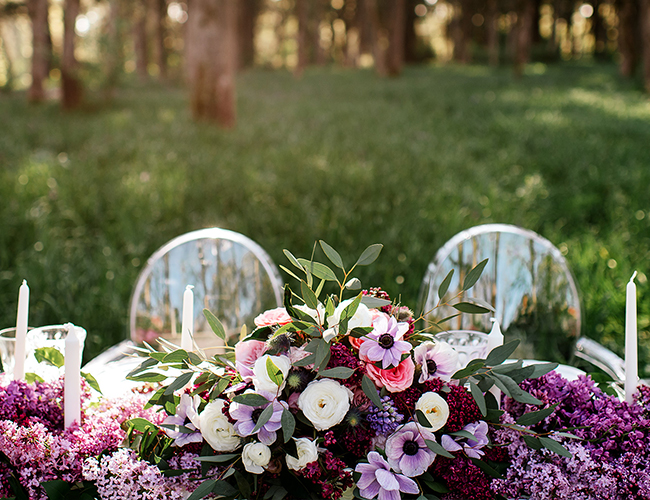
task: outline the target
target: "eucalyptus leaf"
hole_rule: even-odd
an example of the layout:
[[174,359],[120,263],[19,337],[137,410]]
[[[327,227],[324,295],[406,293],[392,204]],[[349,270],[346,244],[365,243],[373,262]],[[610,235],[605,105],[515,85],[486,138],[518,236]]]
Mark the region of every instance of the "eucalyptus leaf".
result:
[[246,393],[233,397],[232,401],[249,406],[257,407],[267,405],[269,402],[265,397],[255,393]]
[[255,426],[251,434],[256,434],[270,419],[273,415],[273,405],[269,404],[262,412],[259,416]]
[[487,411],[486,402],[483,393],[476,383],[469,381],[470,389],[472,395],[481,413],[484,417],[487,415]]
[[495,469],[482,460],[471,457],[469,457],[471,461],[485,473],[489,475],[498,479],[503,479],[503,476]]
[[438,295],[439,299],[442,299],[447,292],[454,274],[454,269],[451,269],[444,279],[440,285],[438,289]]
[[301,278],[300,278],[284,265],[279,265],[279,267],[289,275],[298,281],[301,281]]
[[301,281],[301,290],[302,296],[306,306],[312,309],[317,310],[319,302],[315,294],[307,285],[304,281]]
[[540,436],[539,440],[542,445],[549,450],[559,455],[564,457],[571,458],[572,456],[571,452],[568,450],[558,442],[553,439],[548,437],[544,437]]
[[543,447],[538,437],[533,436],[525,434],[523,436],[524,443],[525,442],[528,447],[534,450],[539,450]]
[[489,259],[486,258],[469,271],[465,277],[462,288],[463,291],[466,291],[473,287],[480,277]]
[[384,411],[384,406],[378,394],[374,383],[368,376],[364,374],[362,381],[362,389],[365,394],[376,407]]
[[220,320],[212,313],[207,309],[203,309],[203,313],[208,323],[212,330],[217,336],[223,340],[226,340],[226,333],[224,328]]
[[541,410],[529,412],[524,414],[516,420],[516,424],[524,426],[528,426],[536,424],[540,422],[553,413],[555,409],[559,403],[553,405]]
[[340,366],[329,369],[322,370],[318,372],[318,377],[325,377],[339,379],[347,379],[353,374],[355,370],[351,368],[342,366]]
[[310,261],[306,259],[298,259],[304,269],[318,278],[327,280],[328,281],[332,281],[339,282],[334,271],[324,264],[318,262]]
[[361,281],[357,278],[353,278],[347,281],[345,285],[345,288],[349,290],[360,290],[362,286]]
[[127,380],[143,382],[161,382],[167,379],[169,377],[163,374],[151,372],[148,372],[140,374],[131,376],[127,376]]
[[441,445],[435,441],[427,439],[425,439],[425,443],[430,450],[439,455],[449,458],[453,459],[456,458]]
[[557,368],[558,363],[541,363],[532,365],[534,369],[533,373],[528,377],[532,379],[537,378]]
[[164,395],[170,395],[175,391],[180,389],[186,386],[190,381],[194,375],[194,372],[185,372],[178,376],[178,378],[171,383],[167,388],[164,393]]
[[390,300],[383,299],[376,297],[366,295],[362,297],[361,302],[363,304],[367,307],[372,309],[373,308],[380,308],[391,304]]
[[341,258],[338,252],[332,247],[323,240],[319,240],[320,245],[328,259],[336,266],[344,271],[344,266]]
[[490,312],[489,309],[470,302],[460,302],[452,305],[452,307],[459,311],[463,313],[470,314],[484,314]]
[[378,257],[383,247],[383,244],[373,244],[366,248],[362,253],[353,267],[360,266],[365,266],[370,264],[375,261]]
[[269,378],[276,386],[280,387],[284,380],[284,376],[282,372],[272,360],[270,356],[266,360],[266,368]]
[[226,462],[241,456],[241,454],[217,454],[219,455],[207,456],[200,456],[196,458],[199,461],[204,462],[217,463],[221,463]]
[[283,249],[283,253],[292,264],[297,268],[304,272],[305,271],[303,267],[296,258],[289,250],[285,249]]
[[482,369],[485,365],[485,360],[477,358],[469,362],[467,366],[453,374],[452,377],[454,379],[461,379],[472,375],[478,371],[481,367]]
[[281,422],[284,440],[284,443],[286,443],[290,440],[293,435],[295,428],[295,419],[292,413],[288,409],[283,409],[281,417]]
[[415,414],[416,418],[419,424],[426,428],[431,428],[432,426],[430,422],[422,410],[418,409],[415,412]]
[[541,401],[519,387],[519,385],[511,378],[505,375],[497,373],[492,374],[493,379],[498,386],[500,382],[504,386],[506,390],[501,387],[500,388],[506,392],[514,399],[519,402],[529,404],[537,405],[541,404]]
[[499,365],[505,361],[516,349],[520,342],[519,338],[502,345],[498,346],[491,351],[488,355],[485,360],[485,364],[488,366],[494,366]]

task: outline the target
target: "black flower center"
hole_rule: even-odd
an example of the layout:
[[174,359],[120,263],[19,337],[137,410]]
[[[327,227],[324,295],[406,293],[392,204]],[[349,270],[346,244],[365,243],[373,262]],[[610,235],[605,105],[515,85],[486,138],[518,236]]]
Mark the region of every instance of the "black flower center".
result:
[[256,425],[260,416],[264,409],[262,408],[258,408],[254,409],[251,415],[251,418]]
[[379,337],[378,342],[380,346],[386,349],[390,349],[394,344],[394,340],[392,336],[390,334],[386,333]]
[[411,440],[404,443],[403,448],[403,452],[407,455],[415,455],[417,454],[419,450],[419,446],[416,442]]
[[437,365],[435,361],[430,359],[426,361],[426,363],[429,376],[430,375],[435,374],[435,373],[437,370]]

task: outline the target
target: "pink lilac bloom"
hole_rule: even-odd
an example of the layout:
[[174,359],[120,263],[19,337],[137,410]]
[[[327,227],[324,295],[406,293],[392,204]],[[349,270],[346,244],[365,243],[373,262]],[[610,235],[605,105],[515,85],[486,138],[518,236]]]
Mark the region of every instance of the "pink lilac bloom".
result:
[[466,425],[462,430],[474,435],[475,439],[471,439],[463,437],[455,439],[451,436],[446,434],[441,437],[441,444],[447,451],[452,452],[463,450],[467,456],[479,459],[485,454],[481,449],[489,443],[488,435],[488,424],[484,421],[471,423]]
[[453,374],[458,370],[458,353],[449,345],[443,342],[434,342],[428,341],[421,344],[414,349],[414,359],[416,364],[421,366],[421,374],[419,379],[419,383],[423,383],[436,377],[448,382]]
[[435,437],[430,431],[414,422],[409,422],[390,435],[386,441],[385,450],[388,462],[392,469],[409,477],[415,477],[424,473],[435,460],[436,454],[428,448],[425,440],[435,441]]
[[412,348],[411,343],[401,340],[409,327],[408,323],[403,322],[399,322],[393,317],[382,313],[373,320],[373,331],[365,337],[365,341],[361,345],[359,349],[360,357],[365,361],[377,362],[381,361],[383,369],[398,366],[402,360],[402,354],[409,353]]
[[356,465],[355,472],[361,473],[361,476],[357,483],[361,496],[367,499],[372,499],[378,496],[378,500],[401,500],[400,492],[411,494],[415,494],[419,493],[419,488],[415,481],[404,475],[392,472],[389,463],[378,453],[373,451],[368,454],[368,459],[369,463],[361,463]]
[[281,427],[281,418],[283,410],[290,408],[286,402],[277,400],[274,396],[263,392],[260,394],[265,397],[271,402],[264,405],[255,407],[234,402],[230,404],[229,412],[230,416],[236,421],[234,427],[237,434],[243,437],[252,435],[260,414],[270,405],[272,405],[273,411],[271,418],[257,431],[257,435],[260,442],[268,446],[274,443],[277,437],[277,432]]
[[182,394],[178,405],[176,409],[176,414],[168,416],[163,422],[164,425],[183,426],[193,431],[191,433],[164,428],[167,435],[174,440],[174,446],[181,447],[190,443],[195,443],[202,442],[203,438],[200,432],[200,422],[198,410],[202,400],[198,395],[192,397],[187,394]]

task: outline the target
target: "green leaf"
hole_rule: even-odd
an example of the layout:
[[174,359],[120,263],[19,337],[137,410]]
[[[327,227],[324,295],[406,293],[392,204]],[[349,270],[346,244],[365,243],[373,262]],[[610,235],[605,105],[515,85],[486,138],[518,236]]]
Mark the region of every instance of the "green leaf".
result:
[[571,458],[572,454],[563,446],[558,442],[551,438],[539,436],[539,440],[542,445],[549,450],[559,455],[564,457]]
[[135,430],[141,432],[145,432],[149,428],[154,429],[157,427],[153,423],[143,418],[138,417],[126,421],[125,423],[130,426]]
[[477,282],[481,275],[489,259],[485,259],[480,262],[473,268],[468,272],[464,280],[462,288],[463,291],[467,291]]
[[350,335],[355,338],[359,338],[363,337],[367,335],[373,331],[373,327],[355,327],[350,331]]
[[499,388],[518,402],[529,404],[537,405],[541,404],[541,401],[519,387],[519,385],[511,378],[505,375],[497,373],[492,373],[491,376]]
[[490,312],[490,310],[482,306],[477,305],[470,302],[460,302],[452,305],[455,309],[463,313],[472,314],[484,314]]
[[331,356],[330,344],[326,342],[319,338],[320,342],[317,346],[314,364],[317,370],[319,371],[327,366]]
[[52,481],[41,482],[40,484],[45,491],[49,500],[67,500],[70,496],[70,492],[72,485],[66,481],[60,480],[50,480]]
[[269,404],[262,412],[259,416],[255,426],[251,434],[256,434],[270,419],[273,415],[273,405]]
[[547,417],[552,414],[559,403],[553,405],[541,410],[529,412],[524,414],[517,419],[516,423],[523,426],[528,426],[536,424],[540,422]]
[[542,363],[538,364],[530,365],[534,367],[533,373],[528,377],[532,379],[537,378],[557,368],[558,363]]
[[279,265],[280,268],[292,277],[298,281],[301,281],[301,278],[300,278],[285,266],[283,265]]
[[345,284],[345,288],[349,290],[360,290],[362,286],[361,281],[357,278],[352,278]]
[[30,384],[35,383],[33,382],[37,381],[42,383],[46,381],[43,378],[36,374],[32,372],[29,372],[25,373],[25,381]]
[[241,456],[241,454],[217,454],[219,455],[207,456],[201,456],[197,457],[197,460],[204,462],[219,463],[226,462]]
[[376,297],[364,295],[361,300],[361,303],[365,305],[369,308],[380,308],[391,304],[391,301],[383,299]]
[[292,264],[297,268],[304,272],[305,270],[303,267],[296,258],[289,250],[283,249],[283,253]]
[[282,500],[288,493],[288,492],[285,488],[281,487],[279,487],[275,492],[271,498],[271,500]]
[[492,370],[494,372],[506,374],[509,374],[509,372],[522,368],[523,364],[523,360],[516,360],[518,361],[506,364],[500,364],[493,367]]
[[34,355],[38,363],[44,362],[47,364],[60,368],[65,365],[64,355],[57,349],[53,347],[44,347],[35,349]]
[[315,354],[311,354],[303,358],[292,363],[292,366],[295,366],[300,367],[315,363],[315,358],[316,358]]
[[182,349],[178,349],[166,354],[162,360],[162,363],[171,364],[176,363],[180,363],[188,359],[188,352]]
[[284,380],[284,376],[282,372],[272,360],[270,356],[266,360],[266,368],[269,378],[273,383],[279,387],[281,386]]
[[264,406],[270,402],[264,397],[258,394],[254,393],[247,393],[233,397],[232,401],[249,406],[255,407]]
[[323,240],[319,240],[320,245],[323,250],[325,254],[332,263],[340,269],[345,270],[342,260],[338,252],[332,247]]
[[173,392],[182,388],[186,386],[190,381],[194,375],[194,372],[186,372],[177,377],[167,388],[164,393],[164,395],[168,395],[173,394]]
[[475,440],[475,436],[471,433],[468,431],[462,430],[454,432],[450,432],[449,434],[454,436],[466,438],[471,440]]
[[206,480],[200,484],[194,492],[189,496],[187,500],[198,500],[203,498],[207,496],[212,493],[213,488],[217,482],[216,480]]
[[317,262],[310,261],[306,259],[297,259],[302,264],[304,269],[318,278],[327,280],[328,281],[333,281],[338,282],[336,275],[329,267],[321,263]]
[[543,447],[541,443],[537,437],[525,434],[523,436],[524,443],[525,442],[528,447],[534,450],[539,450]]
[[482,460],[471,457],[469,457],[471,461],[485,473],[489,475],[498,479],[502,479],[504,477],[497,470],[492,467]]
[[452,375],[452,379],[461,379],[473,375],[476,371],[485,366],[485,360],[478,358],[469,362],[466,367],[458,371]]
[[96,379],[92,374],[85,372],[80,372],[81,375],[86,381],[90,387],[99,393],[102,394],[102,392],[99,385],[97,380]]
[[370,264],[375,261],[378,257],[383,247],[383,244],[373,244],[366,248],[362,253],[353,267],[360,266],[365,266]]
[[173,431],[182,433],[187,434],[191,434],[197,431],[183,425],[171,424],[160,424],[160,428],[168,429]]
[[385,409],[377,392],[376,386],[368,376],[364,374],[362,381],[362,389],[365,394],[376,407],[382,410]]
[[248,481],[241,472],[235,471],[235,478],[239,492],[242,498],[249,498],[251,494],[251,487]]
[[554,435],[562,437],[564,437],[572,439],[576,439],[581,441],[585,440],[574,434],[567,432],[555,432]]
[[481,413],[484,417],[487,416],[487,411],[486,402],[483,393],[479,387],[473,381],[469,381],[470,389],[472,395]]
[[507,343],[503,345],[498,346],[491,351],[486,358],[485,363],[486,365],[491,366],[499,365],[505,361],[516,349],[520,343],[520,339],[516,339]]
[[148,372],[140,374],[131,376],[127,376],[127,380],[145,382],[161,382],[167,379],[169,376],[158,373]]
[[337,379],[346,379],[350,377],[354,373],[354,369],[342,366],[338,366],[340,367],[335,367],[330,369],[326,369],[318,372],[318,377],[325,377]]
[[439,299],[442,299],[447,292],[449,288],[454,272],[454,269],[451,269],[442,282],[438,290],[438,295]]
[[226,333],[224,328],[222,324],[218,318],[206,308],[204,308],[203,313],[209,325],[214,333],[220,338],[225,341],[226,339]]
[[441,445],[434,441],[433,440],[425,439],[425,442],[430,450],[439,455],[449,458],[453,459],[456,458]]
[[307,285],[304,281],[301,281],[301,290],[302,296],[307,306],[312,309],[317,310],[319,302],[315,294]]
[[432,426],[428,419],[422,410],[416,409],[415,414],[416,418],[419,424],[426,428],[431,428]]
[[295,419],[292,413],[288,409],[283,409],[281,417],[281,421],[282,429],[283,433],[284,443],[286,443],[290,440],[293,435],[295,428]]

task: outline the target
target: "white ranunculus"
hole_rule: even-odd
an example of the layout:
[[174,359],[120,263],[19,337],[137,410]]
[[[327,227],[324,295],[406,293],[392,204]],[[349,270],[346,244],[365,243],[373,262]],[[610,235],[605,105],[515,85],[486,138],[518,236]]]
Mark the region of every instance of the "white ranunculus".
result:
[[328,317],[327,322],[329,328],[324,332],[323,337],[326,342],[328,342],[333,338],[339,334],[346,334],[353,329],[359,327],[372,327],[372,316],[368,307],[361,303],[359,305],[354,315],[348,321],[348,327],[346,332],[339,332],[339,325],[343,311],[355,299],[347,299],[339,304],[332,315]]
[[202,436],[215,451],[222,452],[229,452],[233,451],[240,446],[240,438],[236,435],[234,427],[229,421],[222,411],[225,403],[223,399],[217,399],[208,404],[200,414],[200,427]]
[[264,468],[268,465],[271,457],[271,450],[267,445],[257,442],[249,443],[244,446],[242,452],[242,461],[246,470],[247,471],[254,474],[260,474],[264,472]]
[[438,394],[434,392],[427,392],[420,397],[415,406],[415,410],[421,410],[425,415],[431,426],[428,430],[434,432],[442,428],[447,422],[449,415],[449,407],[446,401]]
[[352,393],[348,388],[340,384],[333,379],[323,378],[309,383],[305,389],[300,395],[298,401],[298,405],[305,415],[318,431],[326,430],[341,422],[349,410]]
[[293,438],[296,444],[298,458],[296,458],[288,454],[286,456],[286,462],[288,467],[293,470],[299,470],[303,468],[308,464],[317,460],[318,458],[318,453],[316,443],[308,438]]
[[[289,357],[282,355],[280,356],[264,355],[255,361],[253,372],[253,383],[257,392],[264,392],[276,394],[284,388],[286,381],[286,377],[291,367],[291,362]],[[269,377],[267,366],[267,359],[271,359],[275,366],[282,372],[283,380],[279,388]]]

